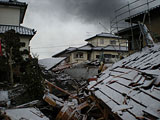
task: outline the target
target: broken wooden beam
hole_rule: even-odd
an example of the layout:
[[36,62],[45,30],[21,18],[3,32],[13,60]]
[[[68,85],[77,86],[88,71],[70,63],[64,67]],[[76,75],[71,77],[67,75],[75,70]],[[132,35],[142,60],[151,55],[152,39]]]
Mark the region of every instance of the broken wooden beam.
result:
[[67,91],[66,91],[59,87],[46,80],[45,79],[45,83],[47,83],[49,87],[53,87],[64,93],[68,95],[72,98],[80,99],[76,96],[73,96],[72,94]]

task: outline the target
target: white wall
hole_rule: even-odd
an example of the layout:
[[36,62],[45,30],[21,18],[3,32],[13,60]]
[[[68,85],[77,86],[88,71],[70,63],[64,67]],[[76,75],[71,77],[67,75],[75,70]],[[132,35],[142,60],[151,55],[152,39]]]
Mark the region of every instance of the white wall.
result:
[[0,24],[7,25],[19,25],[20,23],[20,8],[16,7],[18,8],[12,7],[0,6]]
[[[116,41],[116,45],[119,45],[119,42],[120,42],[121,47],[122,46],[127,46],[126,42],[128,41],[124,39],[119,39],[119,41],[118,43],[118,39],[116,38],[106,38],[100,37],[96,37],[92,39],[87,42],[95,46],[104,46],[111,45],[110,42],[111,40],[115,40]],[[105,41],[103,42],[105,43],[101,44],[101,40]]]

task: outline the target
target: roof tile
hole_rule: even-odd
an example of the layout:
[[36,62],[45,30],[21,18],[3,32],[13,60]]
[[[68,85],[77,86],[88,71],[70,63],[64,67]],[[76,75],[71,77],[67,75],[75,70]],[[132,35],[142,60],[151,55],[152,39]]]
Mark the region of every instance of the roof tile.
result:
[[20,26],[6,25],[0,25],[0,33],[5,33],[7,31],[12,29],[16,31],[16,33],[21,34],[19,35],[24,35],[31,36],[35,35],[36,31],[33,29],[28,28],[26,27]]

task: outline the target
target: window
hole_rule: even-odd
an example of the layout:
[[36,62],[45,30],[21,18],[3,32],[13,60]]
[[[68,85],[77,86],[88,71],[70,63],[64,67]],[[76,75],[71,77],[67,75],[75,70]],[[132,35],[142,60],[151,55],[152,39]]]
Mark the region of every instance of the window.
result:
[[107,58],[111,58],[111,54],[104,54],[104,57]]
[[102,39],[100,39],[100,44],[104,44],[104,40]]
[[99,59],[100,57],[100,55],[96,55],[96,58]]
[[112,55],[112,58],[115,58],[116,56],[117,55]]
[[78,52],[74,54],[74,58],[83,58],[83,53],[82,52]]
[[116,45],[116,40],[110,40],[110,44],[112,45]]

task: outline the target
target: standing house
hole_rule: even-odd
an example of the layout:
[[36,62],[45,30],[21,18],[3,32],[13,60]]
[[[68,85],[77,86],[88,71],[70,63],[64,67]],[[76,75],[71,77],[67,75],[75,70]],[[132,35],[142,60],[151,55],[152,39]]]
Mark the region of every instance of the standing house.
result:
[[65,60],[68,64],[70,62],[70,58],[71,52],[72,51],[76,49],[75,47],[70,47],[66,49],[53,55],[52,57],[54,58],[57,57],[55,58],[60,57],[66,57],[66,60]]
[[20,2],[16,0],[0,0],[0,34],[2,34],[9,30],[13,29],[17,33],[18,33],[20,37],[20,41],[26,44],[25,45],[21,50],[25,50],[25,49],[29,51],[30,51],[30,49],[29,45],[30,41],[35,34],[36,33],[34,29],[31,29],[20,25],[23,23],[23,22],[25,14],[27,8],[27,4],[23,2]]
[[127,40],[120,38],[120,37],[110,33],[101,33],[85,40],[85,41],[89,42],[86,45],[79,47],[70,52],[71,53],[70,58],[71,63],[76,63],[74,62],[80,63],[88,60],[91,61],[97,60],[103,55],[106,61],[109,62],[113,63],[119,56],[119,55],[123,55],[127,53],[128,51],[128,47]]

